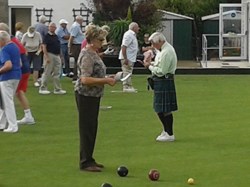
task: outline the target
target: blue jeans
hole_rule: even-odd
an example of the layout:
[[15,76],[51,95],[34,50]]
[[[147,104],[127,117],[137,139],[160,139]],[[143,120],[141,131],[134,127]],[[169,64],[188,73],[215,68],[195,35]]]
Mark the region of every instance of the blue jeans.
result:
[[70,73],[70,67],[69,60],[68,49],[68,45],[66,44],[61,44],[61,54],[63,58],[64,62],[64,73],[66,74]]

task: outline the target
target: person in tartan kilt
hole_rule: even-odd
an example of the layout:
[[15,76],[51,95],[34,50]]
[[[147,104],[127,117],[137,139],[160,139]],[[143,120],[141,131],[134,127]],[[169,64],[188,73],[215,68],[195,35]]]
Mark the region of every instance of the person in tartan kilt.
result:
[[174,76],[177,64],[177,58],[176,53],[173,47],[167,41],[164,35],[159,32],[155,32],[148,38],[154,48],[157,50],[156,56],[153,62],[151,61],[151,57],[143,61],[144,66],[150,70],[152,74],[153,85],[154,95],[154,109],[157,114],[163,126],[163,130],[160,135],[156,139],[156,141],[166,142],[166,141],[170,142],[175,141],[175,137],[173,131],[173,116],[172,112],[178,110],[177,102],[175,84],[174,80]]

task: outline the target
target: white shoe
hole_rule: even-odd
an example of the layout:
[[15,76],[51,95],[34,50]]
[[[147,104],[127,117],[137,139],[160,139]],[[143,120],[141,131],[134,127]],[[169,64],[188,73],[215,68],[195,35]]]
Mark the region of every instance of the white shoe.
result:
[[175,141],[175,136],[173,135],[169,136],[171,135],[168,135],[168,133],[164,131],[162,131],[162,132],[156,139],[156,141],[164,142],[167,141],[171,141],[169,142]]
[[51,92],[47,90],[41,90],[40,88],[39,93],[39,94],[46,95],[50,94]]
[[11,127],[13,128],[9,127],[8,128],[3,130],[3,132],[10,133],[14,133],[18,132],[18,127]]
[[132,87],[127,87],[129,88],[123,88],[123,92],[133,93],[137,93],[137,89],[136,89]]
[[17,121],[17,124],[20,125],[26,124],[31,125],[35,124],[35,121],[33,117],[31,118],[23,117],[22,119]]
[[40,87],[40,86],[39,82],[35,82],[34,85],[36,87]]
[[59,90],[54,90],[54,94],[61,95],[66,94],[66,91],[61,89]]

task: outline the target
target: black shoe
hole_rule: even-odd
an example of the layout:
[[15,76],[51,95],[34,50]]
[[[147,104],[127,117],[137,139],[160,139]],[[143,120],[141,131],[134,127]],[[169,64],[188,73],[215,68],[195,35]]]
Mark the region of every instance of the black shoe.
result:
[[101,172],[101,168],[100,168],[96,166],[90,166],[88,167],[80,169],[83,171],[94,172]]
[[104,165],[99,163],[96,163],[95,161],[95,166],[99,167],[100,168],[104,168]]

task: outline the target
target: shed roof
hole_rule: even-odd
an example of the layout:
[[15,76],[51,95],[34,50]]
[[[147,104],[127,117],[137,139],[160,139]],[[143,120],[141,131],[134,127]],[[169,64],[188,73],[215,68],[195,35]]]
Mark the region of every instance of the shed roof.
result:
[[174,20],[174,19],[178,20],[182,19],[195,20],[191,17],[186,16],[179,14],[163,10],[159,10],[161,9],[157,10],[158,11],[162,13],[163,14],[162,19]]
[[[214,14],[210,14],[212,15],[203,16],[202,19],[201,17],[202,21],[209,20],[219,20],[219,18],[220,14],[218,13]],[[233,13],[236,13],[237,15],[241,15],[241,11],[231,10],[229,11],[227,11],[222,14],[225,16],[227,16]]]

